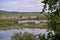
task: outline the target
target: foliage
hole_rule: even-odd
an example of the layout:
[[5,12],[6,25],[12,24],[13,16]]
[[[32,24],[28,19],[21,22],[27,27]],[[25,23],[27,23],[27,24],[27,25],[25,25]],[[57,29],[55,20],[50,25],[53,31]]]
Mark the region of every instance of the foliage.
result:
[[11,40],[35,40],[36,36],[30,33],[26,32],[24,33],[20,32],[20,33],[13,34],[15,35],[11,37]]
[[44,0],[43,3],[45,3],[44,8],[45,10],[47,7],[46,7],[48,3],[49,8],[48,6],[48,9],[50,12],[51,13],[48,13],[50,17],[49,16],[50,21],[49,24],[49,28],[55,31],[56,33],[59,29],[60,27],[59,23],[60,25],[60,0]]
[[[53,37],[53,34],[51,38],[50,33],[48,33],[48,37],[47,40],[51,40],[49,39],[54,40],[60,40],[60,0],[44,0],[43,3],[45,4],[44,7],[43,11],[44,13],[47,9],[48,11],[48,13],[47,13],[49,16],[48,21],[49,19],[48,28],[49,30],[53,30],[55,34]],[[48,5],[48,10],[47,8]],[[52,34],[52,33],[51,32],[51,34]]]
[[45,37],[45,33],[44,35],[40,34],[38,35],[40,40],[47,40]]

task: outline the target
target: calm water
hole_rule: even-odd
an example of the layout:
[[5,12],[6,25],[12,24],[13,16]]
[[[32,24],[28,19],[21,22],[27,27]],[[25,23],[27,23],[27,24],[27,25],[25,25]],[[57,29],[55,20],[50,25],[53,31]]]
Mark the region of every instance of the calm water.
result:
[[25,20],[21,21],[18,21],[19,25],[20,23],[31,22],[35,22],[37,24],[41,22],[47,22],[47,20]]
[[22,33],[27,32],[34,34],[38,34],[43,33],[41,34],[47,33],[46,30],[48,29],[32,29],[28,28],[25,28],[21,29],[17,29],[5,30],[0,30],[0,40],[11,40],[11,37],[14,33],[19,32],[24,32]]
[[[11,40],[11,37],[14,33],[19,32],[24,32],[22,33],[27,32],[34,34],[38,34],[42,33],[42,34],[46,33],[47,34],[46,30],[48,29],[34,29],[28,28],[24,28],[22,29],[17,29],[5,30],[0,30],[0,40]],[[33,22],[38,23],[43,22],[47,22],[47,20],[26,20],[22,21],[18,21],[18,23],[22,23],[29,22]]]

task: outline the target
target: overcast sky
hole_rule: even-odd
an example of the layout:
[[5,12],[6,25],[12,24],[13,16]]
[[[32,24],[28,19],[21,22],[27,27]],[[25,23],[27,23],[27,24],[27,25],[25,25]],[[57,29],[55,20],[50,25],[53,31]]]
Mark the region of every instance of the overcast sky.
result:
[[0,10],[10,11],[14,11],[25,12],[38,12],[42,11],[43,7],[43,3],[40,2],[44,0],[0,0]]

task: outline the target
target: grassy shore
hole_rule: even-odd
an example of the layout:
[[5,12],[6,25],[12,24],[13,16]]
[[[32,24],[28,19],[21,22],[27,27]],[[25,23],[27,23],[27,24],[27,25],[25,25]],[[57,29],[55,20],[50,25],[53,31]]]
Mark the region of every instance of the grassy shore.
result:
[[42,22],[38,24],[37,24],[34,22],[21,23],[19,25],[18,21],[20,20],[16,19],[0,19],[0,29],[14,29],[19,28],[17,29],[22,28],[46,28],[47,24],[47,23]]
[[33,22],[23,23],[19,24],[18,21],[23,20],[47,20],[47,18],[45,14],[41,14],[40,12],[12,12],[4,11],[0,11],[0,29],[9,29],[22,28],[46,28],[47,24],[47,23],[40,22],[42,23],[37,24]]

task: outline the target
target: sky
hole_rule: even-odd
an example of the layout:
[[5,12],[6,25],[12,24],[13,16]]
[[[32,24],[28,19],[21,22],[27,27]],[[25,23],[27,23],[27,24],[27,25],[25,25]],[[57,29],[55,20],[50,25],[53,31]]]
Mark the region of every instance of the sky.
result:
[[41,3],[43,0],[0,0],[0,10],[10,11],[14,11],[23,12],[41,12],[43,8],[43,5],[45,4]]

